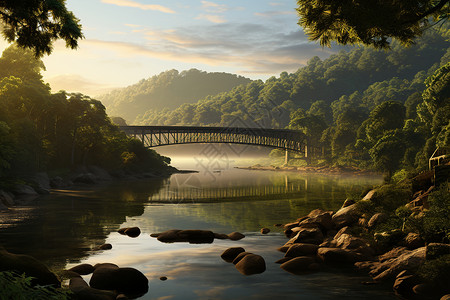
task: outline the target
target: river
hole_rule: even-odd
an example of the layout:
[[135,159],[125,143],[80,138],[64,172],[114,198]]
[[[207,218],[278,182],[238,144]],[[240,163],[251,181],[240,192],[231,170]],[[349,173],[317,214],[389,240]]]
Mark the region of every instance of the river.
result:
[[[379,285],[364,285],[360,282],[371,280],[363,273],[357,273],[349,268],[327,268],[319,272],[302,276],[293,275],[283,271],[275,261],[283,257],[283,253],[275,250],[287,241],[280,228],[273,224],[290,222],[317,208],[337,210],[349,195],[358,195],[369,186],[380,184],[382,179],[363,176],[316,175],[290,172],[255,171],[236,169],[234,161],[212,161],[191,159],[174,159],[173,165],[180,168],[195,169],[200,173],[176,174],[167,179],[146,179],[116,182],[94,187],[82,187],[71,190],[55,191],[9,213],[0,215],[0,244],[12,252],[29,254],[44,262],[56,271],[82,263],[94,263],[111,262],[123,267],[134,267],[144,273],[150,281],[149,290],[141,299],[337,299],[395,299],[390,289]],[[247,236],[239,241],[215,240],[213,244],[203,244],[197,245],[184,243],[164,244],[151,237],[151,233],[164,231],[171,229],[205,229],[220,233],[241,232]],[[226,248],[242,246],[248,251],[263,256],[268,269],[262,274],[244,277],[230,264],[223,261],[219,256]],[[142,232],[138,238],[132,238],[116,233],[120,227],[138,226]],[[102,243],[110,243],[114,248],[104,251],[91,251]],[[267,227],[272,231],[265,236],[260,233],[261,227]],[[166,276],[168,281],[159,281],[160,276]]]

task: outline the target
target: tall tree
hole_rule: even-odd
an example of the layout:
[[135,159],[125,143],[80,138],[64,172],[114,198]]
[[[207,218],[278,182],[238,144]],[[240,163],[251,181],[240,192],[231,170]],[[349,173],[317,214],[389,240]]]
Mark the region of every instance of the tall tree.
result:
[[362,44],[369,45],[379,48],[390,48],[390,38],[394,38],[407,45],[412,44],[414,39],[422,34],[425,29],[429,27],[430,23],[445,20],[449,17],[450,0],[412,0],[408,1],[394,0],[345,0],[341,1],[329,0],[318,0],[314,1],[304,0],[297,0],[298,6],[297,10],[300,17],[299,23],[305,30],[311,40],[318,40],[322,46],[330,46],[331,42],[336,42],[340,44]]
[[32,49],[38,57],[52,52],[52,47],[54,40],[61,39],[66,42],[66,47],[73,49],[78,48],[78,40],[83,38],[79,21],[72,12],[67,10],[65,0],[0,0],[0,18],[1,32],[4,38],[9,42],[16,42],[19,46]]

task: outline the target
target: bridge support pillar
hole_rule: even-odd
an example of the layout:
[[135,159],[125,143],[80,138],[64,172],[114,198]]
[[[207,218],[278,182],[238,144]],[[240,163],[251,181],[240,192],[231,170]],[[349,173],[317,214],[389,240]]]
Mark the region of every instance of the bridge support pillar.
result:
[[289,152],[290,151],[286,150],[285,155],[285,160],[284,165],[287,166],[289,161]]

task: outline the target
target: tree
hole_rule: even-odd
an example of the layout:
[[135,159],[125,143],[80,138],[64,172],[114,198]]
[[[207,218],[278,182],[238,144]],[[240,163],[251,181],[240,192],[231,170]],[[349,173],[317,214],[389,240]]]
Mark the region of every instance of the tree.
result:
[[66,47],[73,49],[78,48],[78,40],[83,38],[79,21],[72,12],[67,10],[64,0],[4,0],[0,2],[0,21],[2,36],[9,42],[15,42],[21,47],[33,49],[37,57],[52,53],[53,42],[58,39],[63,39],[66,43]]
[[318,40],[322,46],[330,46],[332,41],[341,44],[363,44],[373,46],[377,48],[390,48],[390,38],[398,39],[402,44],[408,45],[412,44],[415,38],[421,35],[423,31],[429,27],[430,22],[437,22],[448,19],[450,5],[448,0],[413,0],[409,1],[389,0],[347,0],[343,1],[327,0],[310,1],[306,0],[297,0],[298,6],[297,10],[300,17],[298,24],[303,27],[311,40]]

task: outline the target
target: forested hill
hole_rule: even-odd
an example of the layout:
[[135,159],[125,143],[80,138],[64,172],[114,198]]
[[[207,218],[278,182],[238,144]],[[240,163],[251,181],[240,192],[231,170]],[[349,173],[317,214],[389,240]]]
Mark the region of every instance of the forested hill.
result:
[[[213,96],[208,96],[196,103],[182,104],[178,109],[161,111],[149,110],[136,119],[138,124],[153,125],[214,125],[225,126],[232,125],[245,126],[284,127],[289,124],[290,114],[298,108],[309,109],[313,103],[319,101],[312,109],[323,104],[328,108],[327,121],[332,122],[332,114],[338,115],[342,105],[362,105],[367,113],[382,102],[390,100],[396,100],[404,103],[409,99],[414,102],[410,96],[417,92],[421,93],[425,86],[423,81],[450,58],[448,51],[449,45],[445,37],[447,30],[441,27],[441,31],[430,29],[412,46],[407,48],[394,42],[391,50],[376,50],[366,47],[359,47],[347,52],[343,51],[324,60],[315,57],[311,59],[306,66],[291,74],[284,72],[278,78],[272,77],[265,82],[257,81],[237,87],[230,91]],[[146,111],[142,105],[139,111]],[[330,107],[334,107],[332,113]]]
[[153,77],[139,81],[138,83],[125,88],[115,90],[108,94],[97,97],[107,108],[109,116],[119,116],[132,123],[138,114],[148,110],[159,111],[165,108],[170,109],[174,109],[185,103],[193,103],[207,96],[229,91],[236,86],[249,83],[251,80],[244,77],[226,73],[210,73],[193,69],[180,72],[176,70],[170,70]]

